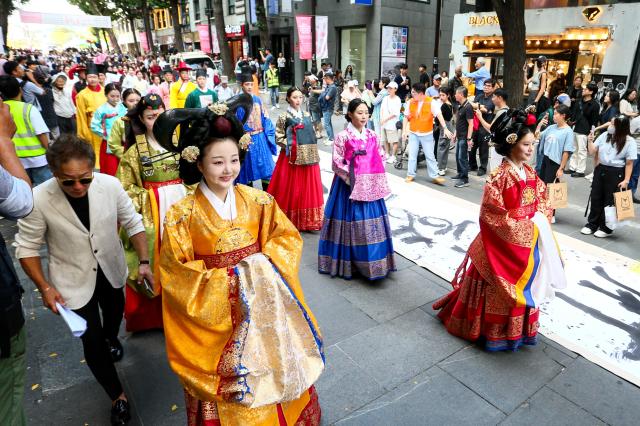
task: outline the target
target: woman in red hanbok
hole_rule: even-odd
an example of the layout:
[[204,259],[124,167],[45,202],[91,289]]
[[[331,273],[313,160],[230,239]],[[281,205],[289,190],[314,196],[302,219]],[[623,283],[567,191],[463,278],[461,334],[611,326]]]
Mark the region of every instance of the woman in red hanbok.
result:
[[535,345],[538,327],[539,305],[553,298],[554,290],[565,288],[566,282],[561,257],[549,224],[551,213],[546,194],[546,186],[527,163],[533,152],[534,135],[527,125],[527,114],[522,111],[511,110],[496,121],[492,127],[496,151],[505,157],[501,165],[492,172],[486,182],[480,213],[480,232],[471,245],[452,282],[454,290],[434,304],[434,309],[440,309],[438,316],[450,333],[471,341],[479,341],[488,351],[516,350],[522,345]]
[[279,117],[276,126],[276,142],[282,148],[267,191],[275,198],[279,206],[299,231],[317,231],[321,229],[323,220],[323,193],[319,165],[319,158],[314,128],[309,114],[301,110],[301,105],[304,98],[302,92],[296,87],[291,87],[287,92],[286,98],[289,105],[288,110]]

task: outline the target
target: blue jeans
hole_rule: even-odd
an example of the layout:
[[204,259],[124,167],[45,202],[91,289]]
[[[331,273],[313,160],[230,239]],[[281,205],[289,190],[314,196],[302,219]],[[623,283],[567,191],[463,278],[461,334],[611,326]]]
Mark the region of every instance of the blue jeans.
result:
[[48,166],[44,166],[38,167],[25,169],[32,183],[33,187],[34,187],[44,182],[53,177],[53,176]]
[[323,125],[327,133],[327,136],[330,141],[334,141],[334,133],[331,120],[333,115],[333,111],[332,109],[330,110],[326,110],[322,112],[322,117]]
[[469,169],[468,154],[468,144],[466,138],[464,139],[458,139],[456,146],[456,156],[457,174],[462,182],[468,182],[468,173]]
[[279,88],[280,87],[277,86],[273,87],[269,87],[269,91],[270,95],[271,103],[272,106],[276,106],[278,105],[279,97]]
[[407,176],[414,177],[416,176],[417,166],[417,160],[420,144],[421,146],[426,158],[427,168],[427,174],[430,179],[435,179],[438,175],[437,163],[434,154],[434,139],[432,133],[420,136],[410,132],[408,142],[409,157],[408,160],[408,169]]
[[632,173],[629,184],[629,188],[634,196],[637,189],[637,188],[640,175],[640,158],[639,158],[634,161],[633,166]]

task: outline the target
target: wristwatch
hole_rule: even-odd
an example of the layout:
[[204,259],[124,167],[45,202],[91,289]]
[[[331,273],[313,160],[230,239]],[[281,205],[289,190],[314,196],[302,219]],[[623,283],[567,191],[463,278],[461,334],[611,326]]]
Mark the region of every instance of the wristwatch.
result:
[[140,260],[139,263],[139,265],[150,265],[150,261],[148,260]]

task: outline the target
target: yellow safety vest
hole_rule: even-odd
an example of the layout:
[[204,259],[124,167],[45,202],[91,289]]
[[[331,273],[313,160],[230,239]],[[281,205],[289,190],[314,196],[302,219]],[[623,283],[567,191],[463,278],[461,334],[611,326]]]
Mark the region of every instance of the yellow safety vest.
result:
[[14,144],[16,151],[18,157],[23,158],[40,156],[46,154],[46,150],[41,144],[30,121],[30,113],[33,105],[28,103],[12,100],[4,101],[9,107],[12,116],[16,126],[16,132],[12,140]]
[[279,86],[279,82],[278,71],[275,69],[268,69],[266,73],[267,81],[267,86],[270,87],[277,87]]

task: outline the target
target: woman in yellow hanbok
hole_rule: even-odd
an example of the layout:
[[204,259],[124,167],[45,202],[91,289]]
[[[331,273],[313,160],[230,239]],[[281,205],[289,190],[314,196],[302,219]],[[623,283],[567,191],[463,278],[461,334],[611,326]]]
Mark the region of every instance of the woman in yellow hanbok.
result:
[[[168,111],[159,117],[154,128],[159,143],[167,149],[180,153],[180,176],[186,184],[199,183],[196,191],[172,207],[167,213],[160,255],[160,273],[163,296],[163,313],[168,359],[185,389],[188,425],[319,425],[320,409],[313,384],[324,369],[324,359],[322,341],[316,322],[305,302],[298,275],[302,244],[300,234],[268,193],[234,182],[239,173],[241,161],[252,140],[235,114],[236,109],[250,110],[253,101],[250,95],[240,95],[225,104],[214,104],[205,109]],[[177,147],[172,144],[170,136],[178,124],[186,124]]]

